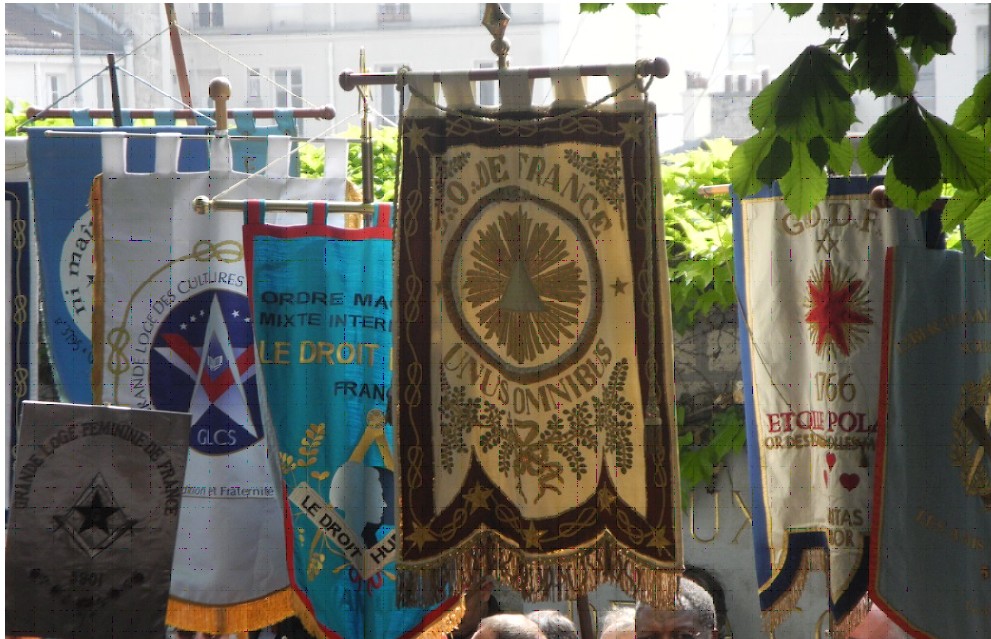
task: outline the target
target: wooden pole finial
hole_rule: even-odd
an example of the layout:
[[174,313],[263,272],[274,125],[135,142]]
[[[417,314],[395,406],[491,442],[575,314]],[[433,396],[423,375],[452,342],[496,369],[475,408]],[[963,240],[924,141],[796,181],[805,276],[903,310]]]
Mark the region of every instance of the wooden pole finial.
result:
[[217,77],[212,80],[209,85],[208,92],[209,97],[215,102],[215,118],[217,131],[226,131],[228,128],[227,115],[227,103],[231,95],[231,85],[228,79],[224,77]]

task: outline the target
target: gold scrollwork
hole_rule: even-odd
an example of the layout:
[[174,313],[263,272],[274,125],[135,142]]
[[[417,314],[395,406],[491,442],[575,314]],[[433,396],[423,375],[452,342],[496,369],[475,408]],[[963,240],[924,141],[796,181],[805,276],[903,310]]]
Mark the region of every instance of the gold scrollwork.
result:
[[743,500],[739,491],[733,489],[732,495],[735,502],[743,512],[746,520],[740,527],[730,543],[737,543],[739,535],[745,530],[748,525],[752,526],[753,522],[752,514],[751,512]]
[[[828,609],[821,614],[817,620],[813,637],[813,639],[828,639],[830,635],[829,630],[828,617],[829,613]],[[824,628],[823,621],[827,621]],[[826,634],[823,634],[824,630]]]
[[708,538],[703,538],[696,533],[695,517],[696,510],[695,495],[694,491],[690,496],[690,530],[692,538],[697,541],[704,544],[714,541],[718,535],[720,526],[719,513],[719,491],[713,492],[713,532],[712,536]]

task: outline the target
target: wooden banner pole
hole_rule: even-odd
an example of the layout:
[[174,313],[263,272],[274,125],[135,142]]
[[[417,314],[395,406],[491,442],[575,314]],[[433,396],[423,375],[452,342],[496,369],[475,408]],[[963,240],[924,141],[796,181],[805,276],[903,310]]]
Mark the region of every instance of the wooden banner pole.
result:
[[[169,27],[170,39],[178,83],[183,103],[188,107],[192,108],[191,89],[188,76],[188,71],[185,63],[180,34],[178,30],[174,3],[164,3],[167,20]],[[188,124],[192,125],[196,123],[196,118],[191,115],[187,120]]]

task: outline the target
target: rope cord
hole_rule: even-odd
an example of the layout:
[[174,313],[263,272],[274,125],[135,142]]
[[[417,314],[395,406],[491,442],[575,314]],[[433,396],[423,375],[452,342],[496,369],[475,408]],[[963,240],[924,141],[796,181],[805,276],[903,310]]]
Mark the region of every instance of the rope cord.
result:
[[[213,199],[219,199],[233,190],[250,180],[261,176],[265,170],[291,156],[294,151],[291,148],[289,152],[273,160],[257,171],[248,175],[221,192],[213,196]],[[328,135],[333,127],[331,124],[324,130],[312,137],[301,143],[303,144],[310,144]]]
[[[18,131],[38,120],[45,119],[46,113],[58,105],[67,98],[73,95],[90,82],[110,69],[108,64],[68,92],[56,100],[45,107],[36,115],[27,119],[15,128]],[[165,29],[151,36],[131,51],[121,56],[120,61],[122,62],[133,55],[159,37],[168,32],[168,26]],[[118,64],[117,69],[127,72]],[[129,73],[132,77],[137,77]]]
[[215,119],[198,110],[190,105],[187,105],[177,98],[167,93],[163,90],[153,85],[149,82],[123,68],[119,68],[119,70],[156,92],[179,105],[183,108],[188,108],[196,115],[206,119],[215,124],[216,123]]
[[249,66],[233,55],[223,50],[196,34],[177,23],[176,27],[186,34],[194,38],[219,53],[220,53],[249,71],[256,74],[261,78],[292,96],[304,102],[309,106],[313,108],[320,108],[320,106],[295,93],[290,89],[277,82],[273,79],[260,73],[258,69]]

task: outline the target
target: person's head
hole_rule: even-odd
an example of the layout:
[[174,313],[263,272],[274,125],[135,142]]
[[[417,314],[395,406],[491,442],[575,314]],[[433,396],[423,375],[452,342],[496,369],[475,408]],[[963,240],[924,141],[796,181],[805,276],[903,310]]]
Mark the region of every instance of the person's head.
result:
[[527,618],[535,622],[547,639],[579,639],[578,631],[572,621],[567,617],[558,611],[548,609],[546,610],[537,610],[526,615]]
[[621,606],[610,611],[603,618],[600,639],[634,639],[635,635],[635,608],[632,606]]
[[715,639],[717,631],[715,607],[712,598],[706,590],[691,580],[680,578],[674,610],[656,610],[643,603],[637,605],[635,615],[636,639]]
[[482,619],[472,639],[545,639],[537,624],[522,614],[498,614]]

